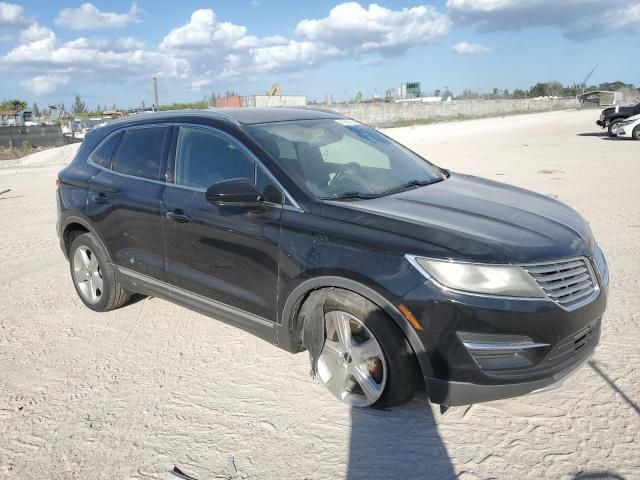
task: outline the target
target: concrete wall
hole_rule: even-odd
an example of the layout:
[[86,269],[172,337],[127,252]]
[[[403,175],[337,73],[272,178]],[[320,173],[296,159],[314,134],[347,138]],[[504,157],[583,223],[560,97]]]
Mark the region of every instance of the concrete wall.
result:
[[0,146],[12,148],[21,148],[25,140],[30,145],[36,147],[61,146],[65,143],[60,126],[50,125],[45,126],[13,127],[0,127]]
[[456,100],[451,102],[431,103],[412,102],[406,103],[365,103],[344,105],[340,104],[324,105],[322,107],[351,117],[366,124],[377,126],[392,126],[401,122],[420,121],[433,121],[500,116],[508,114],[570,109],[578,107],[580,103],[573,99],[553,99],[493,100]]
[[295,107],[306,106],[307,104],[306,96],[292,95],[276,95],[272,96],[262,95],[252,96],[253,104],[249,103],[245,103],[244,106],[259,107],[259,108],[272,107]]

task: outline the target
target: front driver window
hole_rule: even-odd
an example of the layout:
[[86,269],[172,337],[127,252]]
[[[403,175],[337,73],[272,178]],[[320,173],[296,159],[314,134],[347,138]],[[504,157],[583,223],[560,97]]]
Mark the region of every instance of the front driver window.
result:
[[255,183],[263,201],[276,204],[282,204],[283,193],[264,171],[246,154],[237,146],[221,135],[211,130],[194,127],[181,127],[180,129],[176,154],[176,162],[175,183],[183,186],[206,189],[217,182],[237,178],[246,178]]
[[176,161],[175,184],[205,189],[218,182],[236,178],[246,178],[255,182],[255,171],[254,162],[241,149],[230,142],[223,136],[207,129],[192,127],[181,127],[179,135],[176,153]]

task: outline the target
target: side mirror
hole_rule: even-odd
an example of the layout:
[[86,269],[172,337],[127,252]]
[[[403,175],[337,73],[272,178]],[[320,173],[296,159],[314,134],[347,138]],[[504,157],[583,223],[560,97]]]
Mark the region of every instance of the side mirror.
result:
[[258,207],[260,194],[253,182],[245,178],[237,178],[235,179],[226,180],[216,183],[208,188],[205,195],[207,202],[213,204],[221,206],[238,207]]

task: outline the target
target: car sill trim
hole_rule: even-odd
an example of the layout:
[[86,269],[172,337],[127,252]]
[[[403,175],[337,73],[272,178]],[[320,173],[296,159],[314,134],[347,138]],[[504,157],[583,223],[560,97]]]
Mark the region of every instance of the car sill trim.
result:
[[192,292],[183,289],[141,273],[132,270],[125,267],[114,265],[119,273],[133,279],[149,284],[166,291],[171,292],[177,295],[206,305],[216,310],[220,310],[228,314],[239,317],[264,327],[275,328],[275,323],[265,318],[235,307],[222,303]]

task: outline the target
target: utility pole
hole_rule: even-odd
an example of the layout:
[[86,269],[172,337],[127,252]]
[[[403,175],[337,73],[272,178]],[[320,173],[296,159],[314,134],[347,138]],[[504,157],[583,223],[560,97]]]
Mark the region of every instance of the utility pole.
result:
[[158,94],[157,82],[157,78],[155,77],[152,78],[153,84],[153,89],[155,102],[154,106],[154,110],[157,110],[159,105]]
[[343,89],[344,95],[344,103],[347,104],[347,95],[348,89],[344,88],[346,89]]

